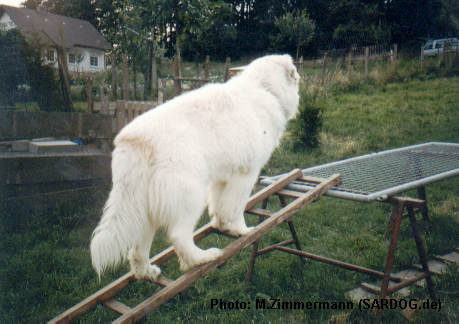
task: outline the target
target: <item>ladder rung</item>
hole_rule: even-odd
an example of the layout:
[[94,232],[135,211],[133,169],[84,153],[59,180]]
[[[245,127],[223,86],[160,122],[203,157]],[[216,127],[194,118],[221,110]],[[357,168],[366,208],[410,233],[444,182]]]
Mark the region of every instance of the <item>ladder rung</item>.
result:
[[247,213],[259,216],[268,217],[272,216],[274,213],[274,212],[259,208],[253,208],[245,212]]
[[159,285],[164,287],[174,282],[173,280],[168,278],[161,275],[154,281],[154,282]]
[[103,305],[119,314],[123,315],[127,313],[133,309],[130,307],[114,299],[110,299],[101,303],[103,304]]
[[[234,242],[222,249],[222,255],[216,260],[197,266],[177,279],[173,280],[161,276],[154,282],[164,287],[152,296],[133,308],[111,298],[117,293],[136,281],[132,273],[128,273],[95,293],[50,321],[51,323],[66,322],[76,319],[90,310],[101,304],[122,315],[116,322],[133,321],[139,320],[152,311],[186,289],[197,280],[224,264],[228,259],[254,242],[258,240],[264,235],[279,224],[288,220],[299,210],[304,206],[316,200],[328,190],[341,182],[341,177],[336,175],[324,180],[309,192],[300,194],[298,198],[277,212],[273,212],[254,207],[259,203],[276,194],[288,184],[302,176],[301,170],[296,169],[277,180],[251,197],[243,210],[268,218],[244,235],[236,238]],[[174,248],[170,247],[150,259],[150,263],[160,266],[177,255]],[[196,243],[211,233],[223,234],[230,237],[230,233],[220,233],[209,223],[195,232],[193,238]],[[282,248],[276,244],[276,248]]]

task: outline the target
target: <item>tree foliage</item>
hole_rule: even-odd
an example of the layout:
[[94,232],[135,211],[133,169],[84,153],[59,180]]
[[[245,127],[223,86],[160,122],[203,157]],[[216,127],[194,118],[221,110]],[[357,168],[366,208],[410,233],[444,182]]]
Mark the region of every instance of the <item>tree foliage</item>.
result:
[[315,28],[315,24],[310,18],[308,13],[304,10],[300,11],[296,10],[285,14],[279,18],[275,18],[274,24],[278,29],[277,35],[280,37],[287,37],[289,41],[293,42],[296,46],[296,58],[298,61],[299,55],[300,47],[308,44],[312,40],[314,33]]
[[0,105],[10,106],[18,102],[36,101],[41,110],[51,110],[60,107],[59,95],[57,92],[58,87],[55,80],[53,70],[48,66],[42,64],[41,54],[42,52],[40,46],[24,38],[18,30],[14,29],[6,32],[0,32],[0,66],[3,66],[0,70]]
[[[457,0],[432,0],[428,1],[406,0],[112,0],[25,0],[24,5],[29,8],[35,8],[39,5],[46,5],[51,12],[88,20],[96,26],[118,50],[133,55],[146,56],[149,49],[145,39],[149,38],[167,50],[166,56],[171,56],[176,52],[178,42],[186,58],[209,55],[219,57],[231,56],[236,59],[241,56],[268,51],[271,41],[277,38],[276,48],[297,53],[300,46],[301,55],[313,54],[317,49],[341,48],[395,42],[402,44],[412,42],[420,42],[425,38],[455,37],[459,32],[459,5]],[[279,28],[281,20],[296,18],[306,20],[301,14],[308,12],[308,26],[315,25],[314,35],[308,47],[304,47],[305,42],[298,39],[305,39],[294,20],[287,21]],[[290,45],[285,43],[281,46],[281,36],[286,36]],[[298,35],[292,36],[296,28]],[[137,34],[130,31],[135,30]]]

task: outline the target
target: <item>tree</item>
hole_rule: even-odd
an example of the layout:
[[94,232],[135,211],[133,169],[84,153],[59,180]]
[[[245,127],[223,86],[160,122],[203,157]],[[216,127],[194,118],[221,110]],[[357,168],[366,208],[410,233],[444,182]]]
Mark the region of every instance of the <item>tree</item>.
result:
[[25,38],[18,29],[13,29],[6,32],[0,32],[0,65],[3,67],[0,70],[0,105],[13,105],[18,102],[36,101],[41,110],[55,110],[61,107],[61,102],[57,91],[58,87],[54,77],[54,73],[51,67],[44,65],[41,58],[42,48],[31,40]]
[[236,40],[237,34],[235,23],[236,15],[229,5],[221,1],[217,1],[210,4],[211,6],[211,10],[206,24],[202,26],[201,32],[193,34],[187,33],[183,40],[181,41],[184,57],[189,59],[194,58],[204,58],[207,54],[215,58],[224,59],[229,56],[235,57],[237,54],[234,44]]
[[295,43],[296,47],[296,58],[298,61],[299,57],[300,47],[308,44],[312,39],[314,34],[315,28],[315,23],[310,18],[308,13],[304,10],[300,11],[296,10],[285,14],[281,17],[275,19],[275,26],[278,28],[280,37],[287,37],[291,41]]
[[438,30],[435,36],[440,38],[441,37],[456,37],[459,33],[459,1],[455,0],[441,0],[441,8],[440,13],[438,17],[436,26],[438,26]]

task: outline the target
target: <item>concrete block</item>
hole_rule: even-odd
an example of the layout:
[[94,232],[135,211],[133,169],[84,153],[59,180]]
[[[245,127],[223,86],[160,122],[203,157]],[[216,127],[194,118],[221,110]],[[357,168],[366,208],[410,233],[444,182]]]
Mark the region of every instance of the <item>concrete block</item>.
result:
[[70,152],[74,152],[78,151],[78,144],[67,140],[62,140],[60,141],[52,141],[34,142],[30,142],[29,147],[29,152],[34,153],[57,153]]
[[0,142],[0,152],[2,152],[11,151],[12,147],[12,142],[10,141],[6,142]]
[[13,141],[12,144],[12,151],[18,152],[19,151],[28,151],[29,149],[29,145],[30,141],[26,140],[19,140],[17,141]]

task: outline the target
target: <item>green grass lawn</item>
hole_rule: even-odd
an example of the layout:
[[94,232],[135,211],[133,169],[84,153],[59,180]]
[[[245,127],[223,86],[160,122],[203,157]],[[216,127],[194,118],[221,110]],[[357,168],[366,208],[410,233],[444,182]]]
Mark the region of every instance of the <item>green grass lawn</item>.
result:
[[[109,188],[105,187],[77,196],[72,204],[53,205],[37,212],[21,215],[1,215],[0,228],[0,322],[43,322],[56,316],[128,271],[127,265],[104,276],[100,282],[91,266],[88,246],[91,234],[99,219]],[[357,87],[318,89],[313,97],[308,93],[312,85],[306,84],[305,97],[311,96],[315,105],[322,107],[323,124],[320,147],[306,152],[292,152],[289,148],[289,138],[285,139],[261,172],[265,175],[273,175],[373,152],[432,141],[459,142],[459,77],[423,80],[415,79],[377,86],[361,81]],[[279,299],[283,301],[324,302],[346,302],[345,293],[363,282],[375,282],[374,278],[309,260],[304,265],[297,257],[276,251],[258,258],[252,283],[249,287],[244,282],[251,249],[246,249],[229,260],[227,264],[194,284],[185,294],[177,296],[147,317],[147,321],[237,321],[241,322],[316,321],[322,322],[367,321],[375,319],[371,311],[359,311],[356,304],[353,310],[314,309],[296,310],[281,310],[255,309],[255,300]],[[295,215],[294,222],[305,251],[330,257],[382,271],[388,243],[384,236],[390,205],[379,203],[366,204],[324,197],[318,202],[308,206]],[[440,182],[427,188],[431,220],[420,224],[430,260],[434,254],[447,254],[459,245],[459,178]],[[385,321],[459,321],[459,268],[451,265],[448,274],[435,278],[438,297],[442,304],[442,311],[428,310],[409,312],[398,309],[385,312]],[[403,223],[393,271],[406,269],[417,262],[415,246],[407,223]],[[134,306],[158,290],[155,285],[147,282],[137,282],[118,296],[127,305]],[[81,322],[106,322],[117,317],[99,306],[95,311],[81,318]],[[263,246],[289,238],[287,226],[281,225],[265,236],[262,242]],[[250,303],[250,309],[211,309],[211,299],[217,299],[227,303],[236,301]],[[178,278],[181,274],[174,259],[162,268],[163,273],[169,278]],[[155,239],[152,255],[161,251],[169,245],[163,233]],[[200,242],[201,247],[224,246],[229,242],[226,238],[209,239]],[[426,289],[414,288],[410,297],[422,301],[428,299]],[[248,223],[255,224],[257,220],[252,216],[247,216]],[[273,198],[271,203],[274,209],[277,203]],[[205,216],[200,225],[209,221]]]

